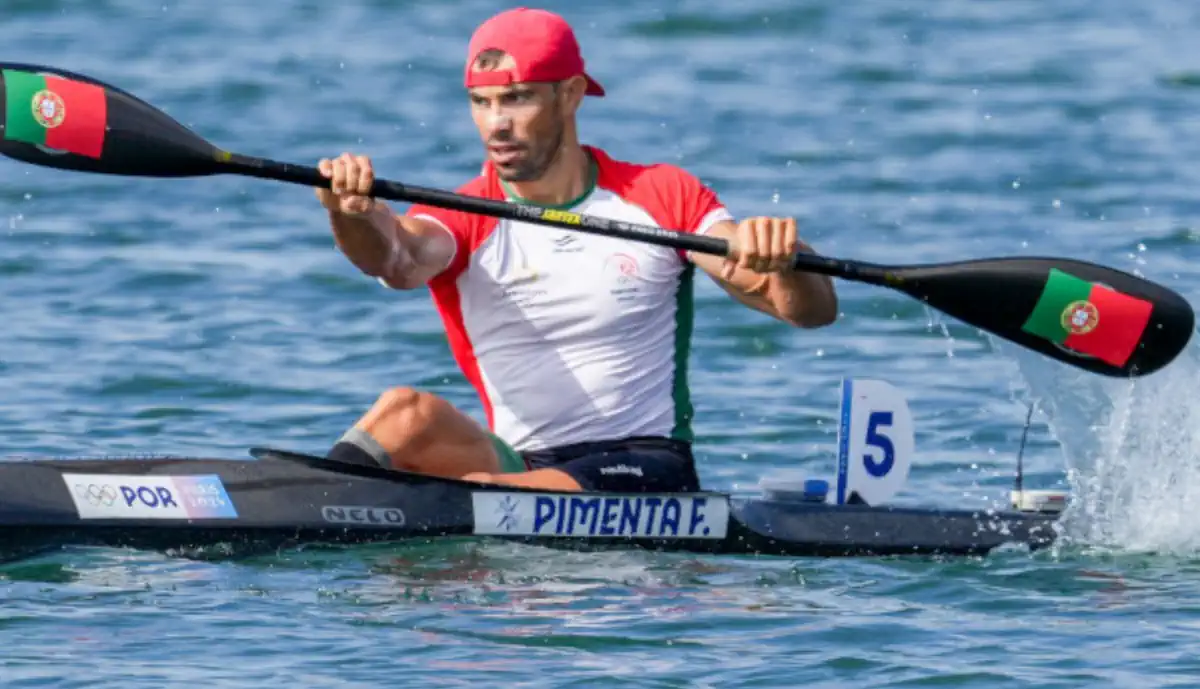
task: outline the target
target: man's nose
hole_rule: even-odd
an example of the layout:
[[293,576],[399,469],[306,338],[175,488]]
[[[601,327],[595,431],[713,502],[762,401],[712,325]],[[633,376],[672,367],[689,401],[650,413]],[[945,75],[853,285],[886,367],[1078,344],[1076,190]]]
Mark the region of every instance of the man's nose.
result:
[[513,123],[511,116],[497,106],[493,106],[489,111],[487,121],[487,127],[490,134],[506,134],[511,133]]

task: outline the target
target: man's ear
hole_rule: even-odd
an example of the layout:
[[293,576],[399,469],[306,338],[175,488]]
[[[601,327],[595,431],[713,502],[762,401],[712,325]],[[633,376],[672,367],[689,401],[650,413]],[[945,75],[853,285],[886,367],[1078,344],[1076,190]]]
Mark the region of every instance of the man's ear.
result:
[[572,113],[576,112],[579,108],[585,95],[587,84],[586,79],[582,76],[576,75],[560,83],[560,96],[565,107]]

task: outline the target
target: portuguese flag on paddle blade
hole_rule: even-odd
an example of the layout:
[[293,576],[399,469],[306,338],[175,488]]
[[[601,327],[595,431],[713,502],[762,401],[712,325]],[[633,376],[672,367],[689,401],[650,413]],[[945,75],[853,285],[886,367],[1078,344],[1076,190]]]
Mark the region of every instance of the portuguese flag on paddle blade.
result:
[[1153,307],[1151,302],[1118,292],[1108,287],[1087,281],[1057,269],[1051,269],[1041,295],[1023,328],[1026,332],[1042,337],[1079,354],[1092,356],[1117,367],[1124,366],[1132,354],[1147,327]]
[[59,77],[14,70],[3,70],[5,105],[4,139],[42,145],[49,148],[94,158],[101,158],[107,121],[107,102],[105,90],[101,87]]

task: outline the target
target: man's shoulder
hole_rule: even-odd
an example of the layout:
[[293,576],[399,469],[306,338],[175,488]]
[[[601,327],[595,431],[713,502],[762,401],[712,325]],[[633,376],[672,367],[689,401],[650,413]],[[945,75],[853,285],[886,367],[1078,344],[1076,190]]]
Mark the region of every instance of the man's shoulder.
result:
[[[455,193],[462,195],[491,199],[503,199],[504,195],[494,177],[485,171],[455,188]],[[465,219],[477,219],[481,216],[423,203],[415,203],[406,211],[409,216],[431,216],[437,219],[445,225],[452,220],[457,223]]]
[[725,217],[727,213],[718,195],[697,176],[679,165],[665,162],[645,163],[615,159],[599,148],[588,147],[599,167],[598,186],[649,213],[660,226],[688,232],[703,232],[716,220]]
[[679,186],[705,186],[699,177],[679,164],[664,162],[642,162],[616,158],[600,147],[588,146],[586,148],[597,162],[603,187],[605,182],[615,186]]

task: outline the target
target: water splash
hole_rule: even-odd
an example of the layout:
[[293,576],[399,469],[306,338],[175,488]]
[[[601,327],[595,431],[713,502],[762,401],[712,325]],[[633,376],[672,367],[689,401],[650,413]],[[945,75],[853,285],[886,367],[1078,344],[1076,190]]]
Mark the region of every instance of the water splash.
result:
[[1033,400],[1046,416],[1051,430],[1063,453],[1073,500],[1062,523],[1070,540],[1105,549],[1180,554],[1200,552],[1200,507],[1200,401],[1193,392],[1200,375],[1200,361],[1187,352],[1167,370],[1141,380],[1112,380],[1050,362],[1023,350],[1014,354]]

